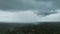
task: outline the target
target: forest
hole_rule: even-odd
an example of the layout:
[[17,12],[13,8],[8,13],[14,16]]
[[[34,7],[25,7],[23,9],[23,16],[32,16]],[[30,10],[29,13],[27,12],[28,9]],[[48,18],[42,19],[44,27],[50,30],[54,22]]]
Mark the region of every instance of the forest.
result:
[[[11,29],[13,28],[9,28],[4,31],[0,31],[0,34],[60,34],[60,23],[58,22],[53,23],[43,22],[44,23],[32,24],[33,23],[29,24],[23,24],[23,27],[20,23],[19,26],[17,23],[18,26],[15,27],[13,26],[15,28]],[[15,23],[15,25],[16,25],[16,24]],[[8,25],[8,27],[9,27],[9,26]],[[12,27],[12,26],[11,25],[11,27]]]

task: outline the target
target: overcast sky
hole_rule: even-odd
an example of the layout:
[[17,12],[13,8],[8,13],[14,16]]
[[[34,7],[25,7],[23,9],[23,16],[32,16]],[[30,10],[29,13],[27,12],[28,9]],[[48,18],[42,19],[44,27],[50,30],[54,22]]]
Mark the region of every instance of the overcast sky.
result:
[[60,0],[0,0],[0,22],[51,22],[49,21],[54,22],[60,22]]

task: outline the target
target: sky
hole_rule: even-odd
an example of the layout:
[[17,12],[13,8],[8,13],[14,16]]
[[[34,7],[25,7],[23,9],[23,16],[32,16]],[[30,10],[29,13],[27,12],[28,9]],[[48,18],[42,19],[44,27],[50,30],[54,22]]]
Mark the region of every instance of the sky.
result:
[[0,22],[60,22],[60,0],[0,0]]

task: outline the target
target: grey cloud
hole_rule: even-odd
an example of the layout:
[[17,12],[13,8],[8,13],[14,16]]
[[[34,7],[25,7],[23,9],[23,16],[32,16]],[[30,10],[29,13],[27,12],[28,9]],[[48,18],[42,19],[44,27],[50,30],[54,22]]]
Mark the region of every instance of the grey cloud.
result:
[[42,18],[41,20],[40,18],[40,21],[44,22],[42,21],[47,22],[60,22],[60,13],[55,13],[57,14],[52,14]]
[[60,9],[58,9],[54,11],[59,12],[55,14],[51,14],[46,16],[39,19],[40,22],[60,22]]
[[44,16],[52,14],[56,14],[57,12],[54,10],[40,10],[40,11],[36,13],[39,15],[43,15]]
[[[47,7],[46,5],[50,2],[45,2],[45,3],[44,5],[44,2],[37,2],[34,0],[29,1],[31,0],[24,0],[26,1],[22,0],[0,0],[0,9],[6,9],[4,10],[11,9],[15,9],[16,10],[17,9],[22,10],[35,9],[52,9],[52,7]],[[45,5],[45,7],[43,6]]]
[[26,11],[22,12],[24,11],[16,12],[3,12],[3,10],[0,10],[0,22],[38,22],[38,17],[35,13],[34,15],[34,12],[30,10]]
[[[30,10],[24,11],[12,12],[6,12],[5,10],[5,12],[2,10],[0,10],[0,22],[39,22],[43,21],[41,22],[45,21],[43,22],[52,21],[54,22],[57,21],[55,22],[59,21],[60,23],[60,12],[59,12],[60,10],[60,9],[58,9],[54,11],[58,12],[58,13],[54,14],[52,14],[45,16],[35,14],[34,11]],[[49,11],[52,12],[53,12],[53,11]]]
[[52,14],[57,12],[53,11],[55,12],[51,12],[49,11],[54,10],[58,8],[59,8],[59,2],[56,2],[59,0],[0,0],[0,9],[5,10],[40,10],[38,11],[37,11],[39,15],[47,15]]
[[16,0],[0,0],[0,9],[6,10],[10,9],[14,9],[16,4]]
[[35,0],[38,1],[53,1],[54,3],[55,8],[59,8],[60,10],[60,0]]

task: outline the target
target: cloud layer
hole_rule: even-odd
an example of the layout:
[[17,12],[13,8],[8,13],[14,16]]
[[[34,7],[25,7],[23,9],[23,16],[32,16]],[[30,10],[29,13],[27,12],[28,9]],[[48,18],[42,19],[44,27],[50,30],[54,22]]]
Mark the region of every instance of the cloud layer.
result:
[[50,8],[48,9],[54,8],[52,6],[53,2],[49,1],[48,2],[46,1],[42,1],[38,2],[34,0],[0,0],[0,9],[7,10],[15,10],[13,9],[18,10],[26,10],[37,9],[35,10],[40,9],[47,9]]
[[1,10],[0,13],[0,21],[3,22],[37,22],[38,21],[38,17],[35,13],[34,15],[34,12],[29,10],[22,12],[23,11],[15,12],[5,12]]
[[55,13],[57,14],[53,14],[46,16],[39,20],[39,21],[44,22],[60,22],[60,13]]
[[59,8],[60,6],[59,5],[60,1],[59,3],[60,0],[0,0],[0,9],[6,10],[10,9],[8,10],[12,9],[10,10],[14,9],[17,10],[21,10],[34,9],[52,9]]
[[[49,21],[53,22],[57,21],[55,22],[60,22],[60,13],[52,14],[51,14],[47,16],[37,15],[36,12],[35,14],[33,10],[20,11],[16,12],[5,12],[1,10],[0,11],[0,22],[51,22]],[[59,10],[56,10],[56,12],[59,12]]]
[[[59,2],[56,2],[56,0],[0,0],[0,8],[1,10],[20,10],[21,11],[21,10],[25,10],[26,11],[26,10],[39,10],[37,11],[38,13],[37,13],[38,15],[48,15],[56,12],[55,11],[54,12],[50,12],[51,10],[54,10],[58,8],[58,6],[57,3],[59,3]],[[13,11],[10,11],[13,12]],[[58,0],[57,0],[58,1]]]
[[59,19],[60,15],[59,17],[60,13],[60,0],[0,0],[0,22],[41,22],[45,21],[43,22],[48,21],[60,21],[60,17]]

